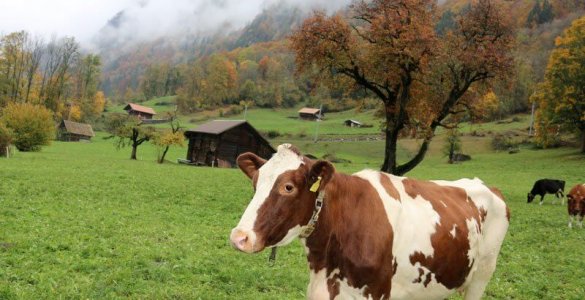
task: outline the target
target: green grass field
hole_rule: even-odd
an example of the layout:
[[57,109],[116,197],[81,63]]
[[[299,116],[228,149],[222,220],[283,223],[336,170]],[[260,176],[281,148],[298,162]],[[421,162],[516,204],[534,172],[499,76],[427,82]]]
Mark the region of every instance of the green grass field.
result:
[[[130,149],[115,150],[111,141],[102,139],[105,134],[99,134],[92,143],[55,143],[38,153],[17,153],[9,159],[0,157],[0,299],[110,298],[166,299],[303,299],[308,281],[308,269],[301,244],[297,242],[280,249],[275,266],[270,267],[267,262],[268,252],[248,256],[232,249],[228,241],[229,232],[237,223],[253,193],[250,182],[239,170],[192,167],[173,163],[155,164],[155,149],[147,144],[138,149],[138,161],[129,161]],[[574,149],[534,150],[525,147],[517,154],[488,151],[489,138],[465,137],[463,142],[474,158],[462,164],[449,165],[441,155],[442,139],[437,136],[426,160],[407,176],[423,179],[455,179],[463,177],[478,177],[503,191],[512,212],[511,225],[499,258],[497,270],[486,291],[486,299],[582,299],[585,294],[585,229],[568,229],[566,207],[550,204],[551,194],[543,206],[526,204],[526,195],[535,179],[548,177],[565,179],[568,187],[585,180],[585,158]],[[365,168],[378,168],[382,160],[383,142],[312,142],[312,135],[301,139],[296,135],[289,139],[305,152],[320,156],[331,152],[352,162],[335,165],[340,172],[352,172]],[[406,159],[417,140],[403,140],[400,149],[400,156]],[[170,161],[184,157],[187,149],[173,148],[167,157]],[[273,126],[267,121],[256,121],[252,110],[249,114],[252,123],[261,129]],[[494,123],[481,126],[487,130],[501,130]],[[258,111],[263,120],[274,112]],[[323,132],[334,131],[323,121]],[[293,131],[285,123],[277,127]],[[287,141],[282,136],[272,144]],[[344,119],[342,114],[330,118]],[[303,130],[300,125],[293,130]]]

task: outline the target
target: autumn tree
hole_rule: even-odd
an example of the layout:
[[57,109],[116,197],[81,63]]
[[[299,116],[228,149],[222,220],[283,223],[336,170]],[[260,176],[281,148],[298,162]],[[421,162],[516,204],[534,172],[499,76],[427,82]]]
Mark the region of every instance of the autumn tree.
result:
[[116,148],[120,149],[131,145],[132,150],[130,159],[135,160],[137,159],[137,150],[139,146],[153,138],[156,134],[155,128],[151,126],[144,126],[139,118],[135,116],[131,116],[124,114],[110,114],[106,123],[106,131],[111,134],[110,138],[114,138]]
[[164,163],[166,155],[171,146],[178,146],[183,147],[185,142],[184,134],[180,125],[180,122],[175,113],[169,113],[167,119],[169,120],[170,130],[165,130],[156,134],[152,141],[152,143],[156,146],[157,150],[157,162],[160,164]]
[[585,16],[573,22],[555,42],[556,48],[552,51],[545,74],[545,81],[539,87],[531,99],[539,105],[536,118],[537,140],[541,145],[546,146],[551,143],[551,138],[555,136],[554,132],[561,128],[576,132],[580,135],[581,143],[581,151],[585,154],[585,71],[585,24]]
[[149,64],[142,76],[140,83],[140,90],[147,99],[171,95],[175,95],[177,90],[181,83],[181,77],[178,68],[172,66],[168,63]]
[[[322,83],[330,85],[343,78],[349,79],[353,86],[364,89],[379,99],[384,105],[385,154],[382,171],[402,175],[411,170],[423,160],[437,127],[444,126],[443,122],[456,108],[460,100],[472,84],[489,80],[499,75],[510,66],[511,59],[509,54],[512,37],[512,31],[501,10],[491,0],[480,0],[473,4],[466,13],[458,17],[455,26],[444,33],[444,37],[438,38],[435,33],[435,0],[375,0],[371,1],[358,1],[352,5],[347,18],[339,14],[330,17],[321,12],[314,12],[292,36],[292,47],[295,51],[298,70],[304,72],[317,69],[315,80],[321,78]],[[412,158],[403,164],[397,162],[397,141],[401,131],[417,118],[424,126],[426,131],[420,148]]]
[[40,97],[46,107],[54,111],[58,110],[61,101],[66,92],[66,85],[71,75],[70,71],[72,66],[76,63],[79,56],[79,45],[72,36],[60,39],[53,38],[47,46],[45,54],[46,58],[43,68],[42,80],[40,90]]
[[0,91],[0,96],[4,97],[4,102],[10,101],[14,102],[18,99],[20,99],[23,85],[25,82],[23,76],[25,74],[27,57],[27,53],[25,47],[29,38],[28,32],[23,31],[11,33],[3,37],[0,41],[0,51],[3,61],[2,68],[4,80],[4,87],[3,91]]
[[212,107],[232,102],[236,102],[238,96],[237,77],[237,70],[233,62],[232,62],[223,55],[215,54],[210,57],[209,63],[206,66],[206,75],[205,80],[201,83],[203,92],[205,96],[204,100],[206,104]]

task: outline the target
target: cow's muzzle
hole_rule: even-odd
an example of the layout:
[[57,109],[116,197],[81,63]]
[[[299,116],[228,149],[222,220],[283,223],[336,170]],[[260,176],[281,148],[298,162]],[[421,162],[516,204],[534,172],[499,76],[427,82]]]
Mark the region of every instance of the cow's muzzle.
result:
[[253,253],[258,252],[262,249],[256,244],[256,235],[252,232],[242,230],[238,228],[234,228],[231,233],[230,238],[231,243],[234,248],[243,252],[248,253]]

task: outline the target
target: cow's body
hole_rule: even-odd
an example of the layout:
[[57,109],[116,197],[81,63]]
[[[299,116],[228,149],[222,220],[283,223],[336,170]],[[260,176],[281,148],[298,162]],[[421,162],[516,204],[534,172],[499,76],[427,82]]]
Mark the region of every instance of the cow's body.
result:
[[530,192],[528,193],[527,200],[528,203],[532,202],[536,195],[540,195],[540,205],[543,205],[544,194],[554,194],[557,199],[561,199],[561,204],[564,203],[563,199],[564,195],[565,181],[561,180],[551,179],[540,179],[535,182]]
[[[232,232],[231,240],[235,247],[246,252],[255,252],[274,245],[284,245],[301,233],[301,241],[305,246],[311,274],[307,297],[311,299],[356,298],[391,299],[442,299],[463,288],[467,299],[479,299],[495,268],[497,256],[508,226],[508,210],[499,192],[488,188],[478,179],[464,179],[456,181],[419,181],[369,170],[350,175],[336,173],[328,162],[314,162],[300,156],[296,150],[281,145],[276,156],[264,165],[268,168],[282,168],[275,174],[263,173],[263,166],[256,175],[245,170],[251,164],[240,161],[240,167],[256,182],[256,194],[237,227]],[[318,194],[308,191],[318,176],[324,178],[317,192],[324,195],[324,205],[318,216],[315,228],[307,237],[303,237],[310,219],[314,218],[313,207]],[[293,154],[299,157],[297,162],[283,169],[281,159],[295,160]],[[265,175],[269,178],[270,191],[261,191]],[[255,220],[251,221],[248,216],[254,216]],[[258,203],[262,197],[264,202]]]
[[583,219],[585,215],[585,184],[579,184],[574,186],[567,195],[568,202],[568,206],[569,222],[568,224],[569,228],[572,228],[572,223],[576,217],[578,219],[578,223],[579,227],[583,227],[582,226]]

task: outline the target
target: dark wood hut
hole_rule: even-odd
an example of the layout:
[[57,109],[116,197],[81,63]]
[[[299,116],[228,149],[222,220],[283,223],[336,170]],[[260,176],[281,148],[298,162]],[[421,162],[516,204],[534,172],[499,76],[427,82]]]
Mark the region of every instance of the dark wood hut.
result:
[[186,157],[189,164],[210,166],[225,167],[227,168],[236,166],[236,158],[241,154],[247,152],[252,152],[265,159],[269,159],[275,151],[273,147],[247,122],[242,120],[216,120],[201,125],[197,128],[186,131],[185,135],[189,140],[188,152]]
[[361,127],[363,124],[360,122],[356,120],[350,119],[344,121],[344,125],[350,127]]
[[152,108],[132,103],[128,103],[126,107],[123,109],[130,115],[138,116],[141,119],[152,119],[153,117],[156,113]]
[[304,107],[298,111],[299,114],[299,118],[306,120],[316,120],[320,119],[324,117],[320,109],[314,108],[310,108]]
[[63,141],[76,141],[85,140],[89,141],[93,137],[95,136],[91,125],[87,124],[80,123],[64,120],[58,125],[58,140]]

